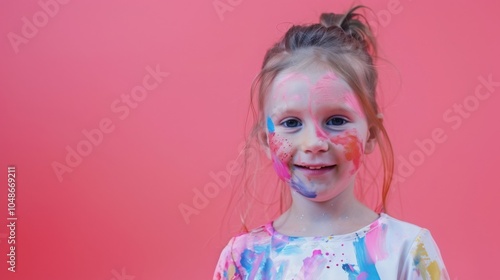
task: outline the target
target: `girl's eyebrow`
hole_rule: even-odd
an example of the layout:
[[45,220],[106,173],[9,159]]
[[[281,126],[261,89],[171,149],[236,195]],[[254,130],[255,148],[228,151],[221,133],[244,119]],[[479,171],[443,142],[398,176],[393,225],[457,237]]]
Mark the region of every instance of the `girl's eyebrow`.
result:
[[[355,108],[353,108],[347,104],[343,103],[342,104],[336,103],[338,104],[329,104],[319,107],[319,112],[330,112],[331,115],[340,114],[355,115],[361,117],[364,115],[360,115]],[[296,108],[290,108],[288,105],[287,107],[274,110],[268,115],[273,118],[277,118],[286,116],[295,117],[299,117],[304,114],[310,114],[310,111],[308,107],[307,110]]]
[[353,106],[352,106],[349,104],[345,103],[341,103],[341,104],[338,103],[334,105],[328,105],[328,108],[334,110],[340,110],[347,111],[351,113],[353,113],[357,115],[360,115],[359,110]]
[[[347,111],[350,112],[354,113],[359,116],[361,117],[365,116],[362,109],[355,98],[357,98],[349,95],[345,95],[341,97],[338,96],[332,97],[322,101],[318,100],[312,102],[316,102],[322,105],[324,104],[330,108],[334,110],[342,109]],[[328,102],[328,101],[332,101],[333,102]]]
[[335,105],[331,106],[331,105],[324,107],[326,108],[321,108],[320,111],[324,111],[329,112],[329,115],[333,115],[331,116],[342,114],[347,115],[347,117],[351,117],[354,116],[358,117],[362,117],[355,109],[349,106],[342,104],[343,105],[338,104],[340,105]]
[[302,114],[305,112],[309,112],[302,109],[294,108],[289,108],[288,106],[285,108],[279,108],[275,110],[272,111],[270,115],[272,117],[279,117],[283,115],[292,115],[297,116]]

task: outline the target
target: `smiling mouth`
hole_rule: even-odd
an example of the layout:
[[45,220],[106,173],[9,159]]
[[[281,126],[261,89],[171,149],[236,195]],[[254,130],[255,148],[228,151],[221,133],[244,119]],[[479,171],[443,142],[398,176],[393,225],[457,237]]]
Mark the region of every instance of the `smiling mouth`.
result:
[[323,170],[332,169],[337,165],[320,165],[322,166],[317,165],[313,166],[301,165],[296,165],[294,166],[301,169],[310,170]]

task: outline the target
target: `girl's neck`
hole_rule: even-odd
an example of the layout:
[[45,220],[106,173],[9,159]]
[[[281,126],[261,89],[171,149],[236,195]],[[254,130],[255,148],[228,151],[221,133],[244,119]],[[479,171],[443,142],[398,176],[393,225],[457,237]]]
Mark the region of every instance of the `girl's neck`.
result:
[[274,228],[279,232],[286,235],[295,236],[323,236],[345,234],[356,231],[371,223],[379,217],[376,213],[357,200],[352,191],[347,190],[331,200],[323,202],[318,202],[312,201],[304,197],[297,193],[292,192],[292,204],[290,208],[277,219],[273,223]]

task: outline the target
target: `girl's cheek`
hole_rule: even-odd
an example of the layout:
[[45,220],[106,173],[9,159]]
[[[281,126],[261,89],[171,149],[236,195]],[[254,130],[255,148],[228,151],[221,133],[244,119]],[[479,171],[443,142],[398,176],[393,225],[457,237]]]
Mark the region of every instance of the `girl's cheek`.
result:
[[280,160],[280,161],[285,162],[285,163],[289,161],[291,156],[292,148],[290,141],[286,138],[280,136],[280,135],[273,132],[269,134],[269,143],[271,151],[271,153],[277,156]]
[[343,151],[346,161],[352,161],[354,166],[352,170],[351,169],[351,174],[353,174],[359,169],[361,162],[362,157],[364,153],[362,144],[363,142],[357,135],[356,130],[349,130],[337,136],[331,138],[330,141],[335,145],[339,145],[343,147]]
[[269,144],[274,168],[280,178],[285,181],[289,181],[291,178],[291,174],[290,169],[289,162],[291,158],[292,151],[291,150],[291,145],[288,139],[281,137],[274,132],[269,133]]

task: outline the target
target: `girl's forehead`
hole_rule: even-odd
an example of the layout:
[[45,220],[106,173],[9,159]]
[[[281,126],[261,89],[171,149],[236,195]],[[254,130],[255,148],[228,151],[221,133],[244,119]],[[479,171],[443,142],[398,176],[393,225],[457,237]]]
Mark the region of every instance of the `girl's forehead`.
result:
[[318,106],[340,106],[352,110],[362,117],[364,114],[362,108],[359,103],[355,94],[346,82],[333,71],[328,69],[313,70],[290,70],[279,73],[276,77],[271,88],[270,94],[266,99],[265,110],[270,113],[276,113],[291,108],[312,110],[312,106],[316,108]]
[[313,68],[303,70],[291,69],[280,72],[275,78],[271,87],[270,93],[276,97],[276,95],[283,95],[300,92],[303,93],[310,93],[315,95],[333,94],[333,95],[338,94],[352,93],[353,92],[347,83],[338,75],[332,70],[321,68],[317,69]]

